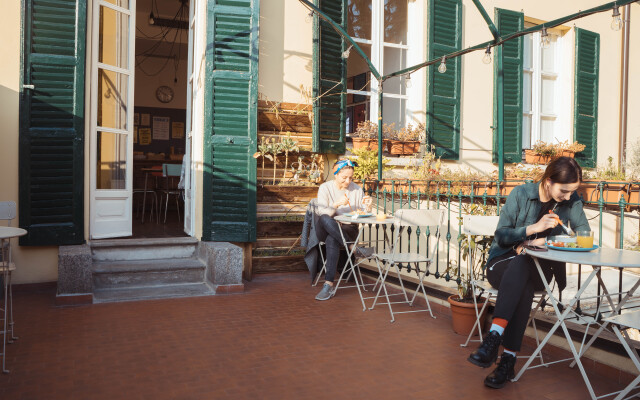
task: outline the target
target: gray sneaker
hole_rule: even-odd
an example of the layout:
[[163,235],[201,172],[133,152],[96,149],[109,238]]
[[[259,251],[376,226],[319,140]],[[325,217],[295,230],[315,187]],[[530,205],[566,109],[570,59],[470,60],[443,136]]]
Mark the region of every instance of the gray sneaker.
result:
[[324,284],[321,291],[319,292],[315,298],[316,300],[323,301],[328,300],[332,297],[333,293],[333,287],[327,283],[324,283]]

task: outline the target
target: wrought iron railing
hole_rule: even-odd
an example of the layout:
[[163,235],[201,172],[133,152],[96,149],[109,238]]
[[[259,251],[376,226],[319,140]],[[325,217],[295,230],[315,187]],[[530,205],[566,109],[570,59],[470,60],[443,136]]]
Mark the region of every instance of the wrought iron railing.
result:
[[[440,180],[436,181],[396,180],[363,180],[361,183],[365,193],[374,198],[374,204],[379,211],[390,214],[401,208],[446,208],[446,220],[438,250],[437,262],[430,266],[427,275],[435,278],[458,283],[462,281],[462,268],[447,268],[453,260],[461,260],[461,250],[460,241],[463,237],[459,228],[463,215],[470,213],[477,214],[499,215],[501,208],[512,188],[532,180],[511,180],[503,182],[489,180],[483,181],[452,181]],[[587,181],[582,184],[578,192],[585,202],[585,208],[590,220],[597,219],[597,229],[591,223],[600,247],[605,242],[611,247],[625,248],[625,236],[629,247],[640,249],[638,234],[625,234],[625,227],[633,221],[637,225],[640,221],[638,214],[640,207],[640,182]],[[400,245],[403,251],[407,249],[427,251],[431,232],[425,232],[426,240],[418,229],[413,231],[408,230],[403,234]],[[393,226],[379,225],[371,225],[366,233],[367,241],[383,246],[387,244],[379,239],[385,234],[393,238]],[[607,228],[604,221],[606,215],[613,216],[616,225],[613,231],[619,236],[614,240],[605,240]],[[622,289],[622,271],[620,271],[620,289]],[[404,266],[405,270],[410,272],[410,266]]]

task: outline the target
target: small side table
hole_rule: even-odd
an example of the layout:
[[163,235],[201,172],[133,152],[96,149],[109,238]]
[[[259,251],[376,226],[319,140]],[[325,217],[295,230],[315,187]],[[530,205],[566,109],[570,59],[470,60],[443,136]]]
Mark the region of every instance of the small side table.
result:
[[[3,317],[3,328],[2,333],[3,337],[2,348],[2,372],[6,374],[10,372],[5,366],[6,352],[6,342],[11,343],[18,338],[14,336],[13,306],[11,284],[11,271],[16,268],[12,261],[11,246],[10,239],[26,235],[27,231],[23,229],[14,227],[0,227],[0,271],[3,277],[4,290]],[[7,337],[10,327],[11,334],[9,340]],[[8,324],[8,318],[12,319]],[[5,246],[5,243],[9,244]]]

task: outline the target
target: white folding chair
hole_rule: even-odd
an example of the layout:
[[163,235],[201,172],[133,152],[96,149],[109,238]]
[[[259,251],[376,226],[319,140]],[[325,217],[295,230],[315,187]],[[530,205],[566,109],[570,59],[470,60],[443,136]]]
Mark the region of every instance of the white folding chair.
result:
[[[371,309],[375,307],[379,296],[382,291],[387,302],[380,304],[387,304],[391,315],[391,322],[395,321],[394,314],[417,312],[428,312],[434,318],[424,286],[424,279],[430,265],[435,258],[445,213],[445,209],[429,210],[416,210],[402,209],[395,212],[394,231],[394,237],[391,252],[373,254],[380,277],[380,284]],[[426,239],[427,247],[426,255],[416,252],[409,251],[401,252],[401,239],[402,233],[407,227],[419,228],[422,236]],[[400,272],[402,264],[410,268],[411,263],[418,277],[418,287],[409,301]],[[392,267],[399,281],[402,293],[396,294],[404,296],[404,301],[391,302],[389,294],[386,287],[386,280]],[[419,291],[423,293],[426,303],[427,309],[404,311],[393,311],[392,304],[406,303],[412,306]],[[419,268],[420,264],[425,264],[424,269]]]
[[[476,320],[465,342],[460,347],[466,347],[471,342],[481,342],[483,337],[481,318],[492,298],[497,298],[498,290],[494,288],[486,281],[473,279],[471,282],[476,315]],[[463,219],[462,233],[466,236],[467,243],[470,249],[473,236],[494,236],[496,230],[498,225],[499,216],[466,215]],[[546,290],[534,292],[534,297],[537,301],[536,305],[532,310],[527,325],[532,324],[536,341],[536,345],[539,345],[539,339],[535,321],[535,315],[545,301],[546,295]],[[485,299],[481,309],[478,311],[477,297],[484,295]],[[474,265],[473,252],[469,252],[467,260],[470,265],[470,269]],[[544,365],[544,360],[541,351],[537,356],[540,360],[540,365]],[[479,339],[471,339],[477,329]],[[517,356],[520,358],[527,358],[530,356]]]
[[[635,367],[640,373],[640,359],[632,342],[632,339],[627,330],[630,329],[640,330],[640,310],[633,311],[629,311],[618,315],[610,316],[603,318],[604,321],[609,323],[613,331],[629,356]],[[640,374],[635,379],[628,384],[622,391],[610,393],[610,394],[599,396],[599,398],[612,396],[617,394],[616,399],[624,399],[630,391],[637,388],[640,383]]]

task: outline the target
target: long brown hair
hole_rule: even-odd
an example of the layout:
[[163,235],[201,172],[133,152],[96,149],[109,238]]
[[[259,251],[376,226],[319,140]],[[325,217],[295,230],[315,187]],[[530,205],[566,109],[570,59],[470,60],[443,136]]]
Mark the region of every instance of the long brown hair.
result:
[[547,167],[539,182],[543,182],[547,179],[554,183],[569,184],[571,183],[582,182],[582,169],[573,158],[562,156],[552,161]]

